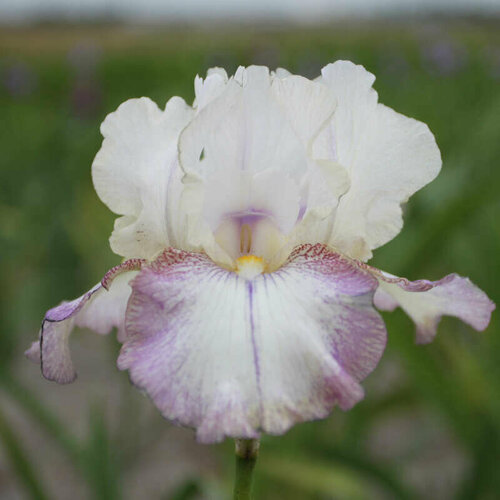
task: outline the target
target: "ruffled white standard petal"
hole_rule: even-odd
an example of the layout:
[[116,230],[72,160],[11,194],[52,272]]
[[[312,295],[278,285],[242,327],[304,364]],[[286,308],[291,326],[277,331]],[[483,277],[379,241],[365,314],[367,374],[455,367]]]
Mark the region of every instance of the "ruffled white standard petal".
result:
[[455,274],[451,274],[437,281],[420,280],[411,282],[403,278],[398,278],[383,272],[375,271],[380,284],[375,294],[374,300],[375,304],[379,309],[392,311],[399,305],[412,319],[416,325],[416,338],[418,343],[427,343],[432,341],[436,334],[438,324],[442,316],[454,316],[465,322],[478,331],[484,330],[489,324],[492,312],[495,308],[495,304],[489,299],[487,295],[468,279]]
[[309,150],[312,146],[312,142],[318,134],[325,126],[327,121],[331,118],[336,106],[336,99],[328,86],[318,82],[314,82],[300,76],[291,75],[285,78],[275,78],[272,82],[272,89],[286,116],[299,138]]
[[336,209],[340,199],[349,189],[350,181],[347,170],[334,159],[324,155],[321,159],[316,159],[313,150],[313,145],[320,134],[328,129],[336,107],[336,100],[334,94],[329,87],[320,82],[314,82],[302,77],[293,75],[288,75],[273,80],[273,89],[280,104],[297,135],[305,146],[308,154],[309,168],[306,185],[306,194],[302,200],[301,213],[301,219],[295,232],[289,238],[288,247],[292,248],[300,243],[328,241]]
[[377,364],[385,346],[385,326],[371,304],[377,281],[368,273],[322,245],[304,245],[293,252],[286,264],[274,273],[260,275],[250,280],[219,267],[203,254],[189,253],[172,249],[164,252],[151,266],[145,267],[131,283],[133,292],[129,302],[126,321],[127,339],[123,345],[118,364],[121,369],[128,369],[133,383],[146,391],[166,418],[197,429],[198,440],[205,442],[221,441],[225,436],[255,438],[261,431],[280,435],[296,422],[326,417],[335,404],[347,410],[364,396],[359,383]]
[[105,276],[102,281],[80,297],[72,301],[63,303],[49,310],[46,314],[42,324],[39,341],[34,343],[26,352],[27,357],[33,361],[41,363],[42,373],[47,379],[64,384],[73,382],[76,377],[76,372],[72,364],[69,347],[69,338],[74,326],[91,329],[100,334],[108,334],[114,327],[118,328],[118,334],[120,339],[124,337],[124,324],[126,307],[131,291],[128,283],[137,273],[144,261],[136,258],[125,262],[109,271]]
[[196,110],[198,112],[221,94],[228,82],[228,76],[225,69],[215,67],[208,70],[205,80],[198,76],[195,79],[195,99],[193,106]]
[[218,169],[228,172],[235,170],[255,173],[271,168],[286,168],[290,176],[301,176],[307,168],[304,149],[290,124],[275,98],[271,89],[271,81],[268,68],[252,66],[248,68],[241,68],[233,79],[229,81],[223,93],[199,113],[181,135],[179,143],[180,159],[184,171],[195,176],[204,177],[210,172]]
[[[306,146],[299,138],[287,115],[286,109],[278,101],[268,69],[263,67],[251,67],[246,69],[240,68],[235,76],[229,80],[222,93],[203,108],[181,134],[179,148],[181,165],[186,174],[182,211],[186,213],[188,222],[187,233],[193,236],[182,248],[187,249],[202,249],[218,262],[225,265],[233,259],[233,247],[239,246],[239,228],[249,216],[260,227],[255,229],[256,240],[261,229],[274,227],[272,232],[284,234],[292,230],[300,211],[300,185],[308,170]],[[226,226],[236,227],[237,236],[230,248],[220,248],[221,241],[217,235],[229,231]],[[275,240],[274,236],[270,235],[269,240]]]
[[[347,190],[349,183],[347,172],[334,161],[322,159],[317,163],[312,161],[310,154],[313,141],[330,119],[335,109],[335,97],[326,85],[288,74],[278,78],[263,67],[239,68],[235,76],[226,83],[221,74],[209,75],[219,81],[215,95],[180,135],[180,162],[186,174],[182,210],[188,214],[189,227],[187,232],[193,236],[182,248],[187,249],[203,249],[216,261],[227,266],[235,257],[235,249],[239,249],[241,225],[249,218],[257,222],[252,226],[253,241],[269,242],[251,250],[269,260],[276,260],[278,266],[283,263],[282,257],[299,243],[320,241],[303,226],[299,232],[291,234],[297,222],[314,217],[323,220],[333,212],[341,195]],[[206,89],[201,80],[196,81],[201,100]],[[331,229],[331,222],[326,221],[322,233]]]
[[291,72],[284,68],[279,67],[272,71],[270,72],[271,76],[274,80],[274,78],[283,79],[291,75]]
[[363,68],[346,61],[338,61],[323,68],[321,82],[330,87],[338,103],[331,125],[324,131],[313,149],[316,158],[324,157],[338,161],[349,173],[351,184],[349,191],[342,197],[336,212],[334,226],[329,243],[353,258],[365,260],[371,257],[371,250],[380,246],[393,238],[402,229],[402,213],[400,205],[408,200],[411,195],[435,178],[441,167],[440,153],[433,136],[425,124],[404,116],[377,102],[378,96],[372,87],[375,77]]
[[178,174],[177,145],[179,134],[192,117],[193,111],[181,98],[174,97],[167,104],[165,110],[160,110],[157,105],[147,98],[133,99],[122,104],[115,112],[108,115],[100,128],[104,138],[103,144],[94,161],[92,169],[94,185],[99,196],[113,212],[124,216],[116,220],[115,228],[110,241],[113,251],[127,258],[152,258],[167,246],[177,244],[169,237],[173,233],[168,226],[177,223],[172,213],[177,211],[179,192],[183,188]]

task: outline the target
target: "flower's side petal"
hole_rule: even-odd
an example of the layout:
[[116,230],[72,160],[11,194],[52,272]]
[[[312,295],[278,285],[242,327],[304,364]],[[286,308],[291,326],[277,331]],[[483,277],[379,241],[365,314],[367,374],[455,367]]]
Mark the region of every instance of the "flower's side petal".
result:
[[[177,209],[170,204],[168,198],[172,189],[172,180],[177,179],[174,173],[178,169],[177,156],[177,142],[180,132],[193,116],[193,110],[181,99],[175,96],[167,104],[165,110],[160,110],[155,103],[146,98],[134,99],[125,102],[113,113],[107,116],[101,127],[104,138],[103,144],[94,161],[92,171],[94,186],[100,198],[112,211],[126,217],[118,220],[113,235],[113,250],[127,258],[140,257],[149,258],[163,249],[166,245],[176,243],[169,240],[167,222],[169,212]],[[179,191],[182,186],[178,181],[175,187]]]
[[124,263],[110,270],[101,282],[80,297],[72,301],[65,302],[47,311],[42,324],[39,342],[33,344],[25,353],[30,360],[41,362],[42,373],[45,378],[64,384],[74,381],[76,374],[71,359],[69,348],[69,338],[74,326],[89,328],[101,334],[109,333],[116,326],[122,339],[126,305],[131,292],[128,282],[136,273],[143,263],[140,259],[135,259]]
[[374,270],[380,284],[374,297],[374,303],[380,310],[392,310],[399,305],[412,319],[416,325],[416,339],[418,343],[427,343],[432,341],[436,334],[438,324],[442,316],[446,315],[457,317],[479,331],[484,330],[488,325],[495,305],[488,296],[468,279],[455,274],[451,274],[437,281],[419,280],[413,282]]
[[441,157],[433,135],[425,124],[402,115],[381,104],[377,104],[377,93],[371,88],[375,77],[362,67],[345,61],[339,61],[323,68],[321,81],[331,88],[337,100],[337,105],[329,132],[331,136],[331,157],[346,168],[351,178],[351,187],[341,200],[338,207],[330,243],[351,257],[365,260],[371,256],[371,250],[382,245],[394,237],[402,229],[402,213],[400,205],[408,200],[411,195],[435,178],[441,168]]
[[372,297],[378,282],[370,274],[322,246],[305,245],[296,250],[283,268],[274,273],[261,275],[250,281],[217,266],[204,255],[169,249],[152,266],[144,268],[132,282],[133,291],[127,310],[126,325],[128,336],[120,354],[118,367],[129,370],[133,383],[147,392],[166,418],[197,429],[198,439],[205,442],[219,441],[226,437],[256,438],[261,431],[280,435],[297,422],[325,417],[336,403],[347,410],[364,396],[359,383],[377,364],[385,345],[385,328],[379,315],[372,307]]

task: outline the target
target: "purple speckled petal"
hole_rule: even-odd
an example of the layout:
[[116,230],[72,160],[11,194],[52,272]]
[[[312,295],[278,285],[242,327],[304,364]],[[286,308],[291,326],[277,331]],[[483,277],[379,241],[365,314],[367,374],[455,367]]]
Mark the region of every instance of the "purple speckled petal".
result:
[[[418,343],[427,343],[432,341],[436,334],[438,323],[443,315],[455,316],[468,324],[477,330],[482,331],[488,326],[495,305],[488,296],[468,279],[455,274],[448,275],[438,281],[420,280],[411,282],[404,278],[399,278],[370,267],[373,273],[379,280],[380,285],[375,294],[374,303],[378,309],[392,311],[399,305],[412,319],[416,325],[416,339]],[[365,263],[364,269],[370,268]]]
[[80,297],[72,301],[64,302],[46,312],[39,335],[39,342],[34,342],[25,354],[30,360],[41,363],[42,373],[45,378],[64,384],[72,382],[77,378],[71,359],[68,340],[74,326],[90,328],[98,333],[104,334],[109,333],[114,326],[123,332],[126,305],[131,291],[127,284],[144,262],[138,259],[133,259],[113,268],[107,273],[102,281]]
[[386,335],[385,326],[371,303],[378,280],[345,258],[321,245],[303,245],[294,251],[284,266],[277,271],[248,280],[235,273],[219,267],[204,255],[168,249],[150,266],[144,267],[131,284],[133,292],[128,304],[126,322],[127,336],[118,361],[119,369],[129,369],[133,384],[146,391],[167,419],[197,429],[197,438],[202,442],[216,442],[228,437],[256,438],[260,431],[279,435],[298,422],[326,417],[335,404],[347,410],[363,397],[363,390],[359,383],[377,364],[385,347]]

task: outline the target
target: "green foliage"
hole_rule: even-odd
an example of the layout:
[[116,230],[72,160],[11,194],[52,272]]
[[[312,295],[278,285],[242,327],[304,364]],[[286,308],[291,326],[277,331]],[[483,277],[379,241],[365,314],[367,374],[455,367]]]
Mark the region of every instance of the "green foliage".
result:
[[[109,389],[120,402],[118,418],[106,405],[87,405],[85,432],[76,432],[71,421],[50,408],[47,387],[41,394],[29,389],[22,352],[34,338],[43,312],[64,298],[77,297],[119,260],[106,245],[114,217],[96,197],[90,180],[90,164],[100,144],[99,123],[126,98],[147,95],[163,105],[172,94],[193,100],[193,76],[217,64],[233,71],[238,64],[262,63],[313,76],[323,65],[338,58],[350,58],[377,74],[376,88],[383,103],[427,123],[436,136],[444,160],[443,171],[437,180],[413,197],[405,210],[405,229],[394,241],[377,251],[373,264],[396,274],[435,279],[454,271],[469,277],[500,304],[500,230],[498,225],[500,177],[500,62],[492,57],[500,45],[498,24],[479,26],[443,25],[434,29],[409,30],[396,26],[335,26],[330,29],[269,31],[253,30],[200,32],[169,30],[138,34],[114,28],[36,29],[22,33],[11,32],[0,35],[0,47],[5,55],[0,61],[2,126],[0,138],[0,243],[2,250],[2,286],[0,290],[0,379],[1,401],[28,416],[33,432],[40,433],[69,460],[92,499],[130,498],[121,485],[169,426],[154,413],[144,415],[149,403],[123,380],[123,388],[109,381]],[[411,322],[399,311],[386,316],[390,340],[379,369],[365,383],[367,399],[345,415],[338,411],[325,421],[299,425],[283,437],[264,437],[254,485],[259,499],[441,498],[492,499],[500,492],[500,480],[495,468],[500,460],[500,340],[497,315],[483,335],[448,317],[441,322],[438,339],[429,346],[414,346]],[[211,448],[211,467],[198,468],[179,481],[170,478],[171,464],[162,464],[171,489],[159,491],[156,498],[221,498],[229,494],[232,471],[232,444]],[[38,477],[35,459],[26,451],[29,438],[3,410],[0,415],[0,446],[10,469],[29,498],[48,498],[43,485],[53,489],[57,477]],[[447,456],[459,457],[458,476],[447,486],[446,472],[437,488],[425,482],[431,472],[415,473],[416,463],[430,450],[439,451],[435,441],[452,443]],[[425,52],[442,39],[461,49],[462,59],[453,71],[444,72],[426,59]],[[28,92],[13,95],[6,82],[15,65],[25,66],[32,84]],[[99,339],[98,343],[116,354],[114,338]],[[83,378],[69,390],[82,391],[86,386]],[[397,424],[412,430],[397,434]],[[74,48],[86,45],[90,56]],[[395,450],[385,453],[383,442]]]
[[28,497],[34,500],[48,500],[48,496],[44,491],[34,467],[29,458],[21,446],[19,437],[3,414],[0,411],[0,442],[7,455],[13,471],[17,474],[23,486]]

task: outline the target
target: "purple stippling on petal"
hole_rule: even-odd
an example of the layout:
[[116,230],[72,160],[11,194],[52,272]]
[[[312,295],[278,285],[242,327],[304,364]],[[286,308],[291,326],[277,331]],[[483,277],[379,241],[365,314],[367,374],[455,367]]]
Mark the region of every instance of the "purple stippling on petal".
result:
[[360,261],[352,260],[359,268],[365,270],[379,281],[379,286],[374,296],[374,304],[379,310],[392,311],[399,306],[412,318],[416,325],[416,343],[427,343],[432,341],[435,336],[440,319],[445,315],[457,317],[479,331],[485,330],[490,321],[492,312],[496,307],[486,294],[469,280],[454,273],[446,276],[437,281],[422,279],[413,281],[387,273]]
[[69,302],[65,302],[47,311],[46,315],[42,324],[40,339],[40,357],[42,374],[48,379],[64,384],[73,382],[76,378],[76,372],[73,367],[70,355],[68,340],[70,334],[73,327],[72,317],[79,312],[95,293],[99,291],[102,287],[99,283],[79,298]]
[[294,251],[287,263],[277,271],[247,279],[216,265],[206,255],[168,249],[152,264],[144,267],[131,283],[132,289],[126,316],[127,337],[118,360],[119,369],[128,369],[133,383],[147,392],[165,417],[177,423],[196,429],[199,441],[216,442],[228,437],[256,437],[261,431],[279,435],[298,422],[325,417],[336,404],[347,410],[364,396],[359,382],[377,365],[385,346],[386,336],[384,323],[373,307],[373,295],[378,283],[372,275],[323,245],[303,245]]
[[412,282],[402,278],[390,277],[378,270],[374,270],[375,275],[380,279],[380,286],[374,297],[374,303],[380,310],[394,310],[398,305],[412,318],[416,325],[416,339],[418,343],[427,343],[432,341],[436,333],[440,318],[445,315],[457,317],[478,331],[484,330],[490,322],[491,315],[496,306],[483,291],[476,286],[467,278],[462,277],[457,274],[450,274],[437,281],[419,280]]
[[101,285],[107,290],[108,290],[114,278],[118,275],[122,273],[127,271],[140,270],[142,266],[146,264],[147,260],[143,259],[136,258],[127,260],[120,264],[108,270],[101,281]]
[[[63,303],[47,311],[42,323],[38,350],[34,343],[25,353],[31,360],[39,360],[44,378],[64,384],[74,381],[76,377],[76,372],[72,363],[69,348],[69,337],[75,325],[83,327],[90,327],[99,333],[107,333],[115,326],[119,328],[124,321],[125,306],[129,293],[119,288],[108,291],[113,281],[118,275],[139,269],[144,262],[139,258],[124,262],[108,271],[102,281],[80,297],[74,300]],[[104,301],[104,307],[100,307],[93,301],[97,298]],[[120,317],[120,309],[124,310]]]
[[92,296],[96,292],[101,289],[102,284],[97,284],[90,290],[80,297],[72,301],[64,302],[57,306],[47,311],[45,316],[44,321],[53,322],[59,322],[67,319],[72,316],[79,311]]

